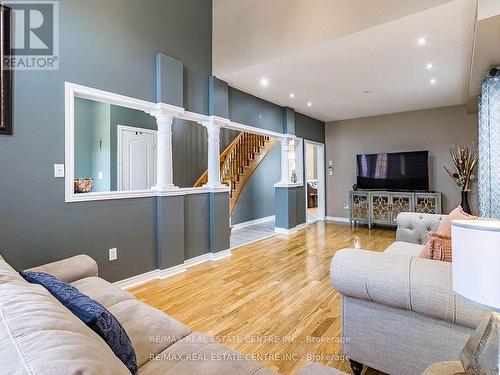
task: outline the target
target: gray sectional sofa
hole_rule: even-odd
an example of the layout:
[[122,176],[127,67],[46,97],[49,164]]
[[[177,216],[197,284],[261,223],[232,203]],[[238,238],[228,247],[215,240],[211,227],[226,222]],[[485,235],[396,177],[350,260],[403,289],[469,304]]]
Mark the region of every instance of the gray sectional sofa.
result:
[[[49,375],[80,374],[118,375],[130,373],[102,339],[55,299],[48,291],[41,286],[28,283],[0,257],[0,342],[1,374],[45,374]],[[244,374],[263,375],[275,373],[256,362],[248,360],[243,355],[216,342],[210,337],[192,332],[190,328],[160,311],[137,300],[131,295],[97,276],[97,266],[94,260],[84,254],[33,269],[49,273],[68,282],[106,307],[124,327],[133,344],[137,358],[139,375],[162,374],[210,375],[214,374]]]
[[487,311],[467,303],[453,293],[451,263],[418,258],[429,231],[435,231],[443,216],[430,214],[402,213],[397,218],[398,227],[395,242],[383,252],[352,249],[342,249],[335,254],[331,264],[332,286],[342,294],[342,324],[345,341],[343,348],[344,354],[350,357],[354,373],[360,373],[363,364],[392,375],[419,375],[430,365],[436,362],[458,359],[462,348]]
[[[43,286],[27,283],[0,255],[0,374],[59,375],[76,374],[117,375],[130,373],[102,339],[60,303]],[[190,328],[159,310],[137,300],[130,294],[98,277],[97,263],[85,254],[31,269],[35,271],[45,272],[64,280],[103,305],[112,313],[125,329],[135,349],[138,367],[138,375],[268,375],[276,373],[258,363],[202,334],[192,332]],[[299,370],[299,375],[341,375],[339,370],[313,363]]]

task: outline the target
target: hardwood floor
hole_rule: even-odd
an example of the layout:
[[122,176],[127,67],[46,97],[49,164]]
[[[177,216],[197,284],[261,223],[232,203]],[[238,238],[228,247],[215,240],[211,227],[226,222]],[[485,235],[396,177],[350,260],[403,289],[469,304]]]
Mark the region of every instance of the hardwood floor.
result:
[[[338,339],[341,335],[340,304],[340,295],[331,287],[329,274],[330,260],[337,250],[352,246],[354,237],[360,237],[362,249],[383,250],[394,241],[395,231],[382,229],[352,228],[348,225],[320,222],[289,236],[276,236],[234,250],[232,257],[192,267],[185,273],[139,286],[129,290],[140,300],[164,311],[199,332],[215,336],[226,345],[243,353],[255,355],[261,363],[283,374],[294,374],[298,368],[309,362],[319,362],[350,373],[349,363],[341,358],[341,346]],[[378,374],[369,369],[366,374]]]

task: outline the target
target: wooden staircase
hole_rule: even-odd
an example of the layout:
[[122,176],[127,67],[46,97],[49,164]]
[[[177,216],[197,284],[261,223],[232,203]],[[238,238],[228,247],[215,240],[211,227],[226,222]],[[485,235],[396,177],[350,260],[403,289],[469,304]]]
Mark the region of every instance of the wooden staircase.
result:
[[[241,132],[222,153],[220,156],[220,168],[221,182],[230,187],[230,205],[229,214],[231,216],[236,206],[236,204],[245,185],[252,174],[264,158],[268,151],[272,148],[276,141],[273,137],[244,132]],[[193,187],[201,187],[208,181],[208,171],[204,171]]]

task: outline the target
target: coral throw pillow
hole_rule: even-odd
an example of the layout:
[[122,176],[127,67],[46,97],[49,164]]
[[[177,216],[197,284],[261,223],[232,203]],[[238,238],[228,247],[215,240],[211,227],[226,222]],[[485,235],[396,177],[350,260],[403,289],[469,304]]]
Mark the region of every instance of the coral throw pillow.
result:
[[451,235],[451,222],[454,220],[474,220],[478,219],[478,217],[465,213],[460,205],[441,221],[436,232],[437,233],[443,235]]
[[419,256],[421,258],[450,262],[452,261],[452,248],[451,235],[442,234],[434,232],[430,232],[428,235],[428,240],[425,246]]

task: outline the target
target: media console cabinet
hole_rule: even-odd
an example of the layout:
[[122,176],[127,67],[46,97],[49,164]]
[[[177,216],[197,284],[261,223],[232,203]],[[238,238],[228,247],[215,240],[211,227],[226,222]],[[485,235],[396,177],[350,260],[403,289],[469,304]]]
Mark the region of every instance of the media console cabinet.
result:
[[359,190],[355,191],[350,191],[350,225],[360,223],[367,224],[370,229],[374,224],[393,226],[397,226],[397,215],[402,212],[410,212],[440,214],[442,213],[441,198],[441,193],[427,192],[408,192],[378,191]]

